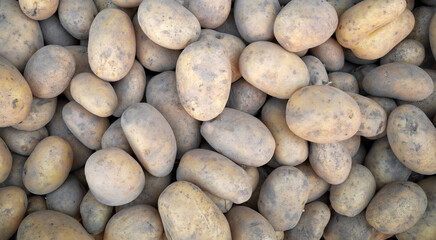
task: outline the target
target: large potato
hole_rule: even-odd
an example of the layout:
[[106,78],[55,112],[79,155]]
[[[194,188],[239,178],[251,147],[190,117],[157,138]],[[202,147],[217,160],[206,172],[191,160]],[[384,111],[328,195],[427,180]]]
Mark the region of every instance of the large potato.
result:
[[57,136],[50,136],[38,143],[33,151],[26,161],[23,171],[23,182],[26,188],[33,194],[42,195],[52,192],[62,185],[67,178],[72,166],[73,158],[72,150],[68,142]]
[[6,128],[0,129],[0,136],[5,142],[10,150],[21,155],[28,156],[31,154],[35,147],[41,140],[49,135],[47,129],[44,127],[40,129],[33,131],[22,131],[10,127]]
[[269,221],[276,231],[285,231],[294,228],[297,224],[304,210],[304,206],[307,201],[309,190],[309,186],[307,178],[304,173],[294,167],[288,166],[281,166],[272,171],[268,176],[261,188],[258,203],[259,212]]
[[298,169],[303,172],[306,176],[308,181],[309,187],[309,193],[307,203],[312,202],[316,200],[326,193],[329,189],[330,188],[330,184],[323,180],[322,178],[318,176],[310,165],[308,161],[306,161],[306,162],[295,167]]
[[236,110],[227,107],[218,117],[210,121],[203,123],[200,130],[201,134],[210,145],[219,152],[226,156],[237,163],[249,166],[259,167],[265,164],[270,160],[274,153],[275,147],[275,141],[271,133],[265,125],[258,119],[246,113]]
[[344,57],[344,52],[341,45],[333,38],[329,38],[329,39],[320,45],[310,50],[311,54],[312,54],[323,62],[327,71],[339,71],[344,65],[345,60]]
[[344,92],[336,88],[328,86],[308,86],[298,90],[292,95],[287,104],[286,113],[286,121],[291,131],[296,135],[311,142],[320,143],[327,143],[338,142],[349,138],[356,134],[359,129],[361,122],[361,115],[359,106],[354,99]]
[[177,151],[176,140],[173,132],[169,124],[158,110],[149,104],[145,103],[136,103],[128,108],[123,114],[121,118],[121,125],[124,133],[137,158],[145,169],[154,176],[161,177],[168,175],[173,168]]
[[33,97],[31,108],[29,113],[24,120],[17,124],[12,126],[14,128],[19,130],[30,131],[34,131],[39,129],[43,127],[53,118],[56,108],[57,102],[57,98],[44,99]]
[[201,149],[194,149],[184,154],[180,161],[177,171],[177,181],[188,181],[213,194],[221,198],[226,199],[238,204],[245,202],[251,197],[252,189],[251,179],[243,169],[229,159],[215,152]]
[[262,122],[267,126],[274,138],[276,145],[274,153],[274,159],[281,165],[286,165],[295,166],[304,162],[308,156],[308,145],[307,141],[295,135],[289,128],[286,122],[286,100],[283,100],[275,98],[270,98],[262,108],[261,117]]
[[424,61],[425,55],[425,49],[423,45],[419,41],[410,39],[406,39],[397,45],[387,54],[379,60],[381,65],[386,64],[394,62],[402,62],[412,64],[419,66]]
[[407,230],[417,223],[419,219],[423,216],[427,206],[427,198],[425,193],[420,186],[412,182],[402,181],[398,182],[395,182],[385,185],[374,197],[369,204],[366,211],[366,218],[369,224],[377,230],[387,234],[396,234]]
[[11,171],[13,163],[12,161],[13,159],[11,154],[5,142],[0,137],[0,183],[3,183],[8,177]]
[[124,133],[122,129],[121,122],[121,118],[119,118],[111,124],[107,130],[105,132],[102,137],[101,144],[102,149],[107,148],[116,147],[121,149],[125,151],[130,154],[133,153],[133,152]]
[[138,20],[141,27],[147,37],[157,44],[165,48],[177,50],[182,49],[199,38],[201,29],[200,24],[196,17],[187,9],[182,5],[176,1],[170,0],[145,0],[140,4],[138,11]]
[[333,6],[326,1],[312,0],[293,0],[287,4],[278,14],[274,23],[274,35],[275,37],[282,47],[291,52],[297,52],[318,46],[327,41],[334,33],[338,24],[338,16]]
[[232,2],[231,0],[190,0],[187,7],[190,12],[197,18],[202,28],[207,28],[212,29],[217,27],[224,23],[230,13]]
[[77,218],[80,216],[80,204],[86,192],[84,187],[80,183],[74,176],[69,176],[61,186],[54,191],[46,195],[46,203],[47,209],[56,211],[64,213],[72,217]]
[[88,191],[81,201],[80,206],[80,214],[82,221],[83,225],[88,232],[93,235],[98,234],[104,231],[106,225],[112,215],[113,207],[105,205],[99,202],[94,196],[91,191]]
[[389,143],[396,157],[407,167],[413,171],[422,174],[431,175],[436,173],[436,130],[432,123],[424,113],[418,108],[412,105],[403,105],[396,108],[390,115],[388,123],[387,132]]
[[24,218],[28,203],[28,200],[25,192],[19,187],[12,186],[8,187],[0,188],[0,239],[6,240],[12,237],[17,230],[23,218]]
[[227,106],[234,109],[251,114],[251,115],[255,115],[264,104],[268,95],[266,94],[249,83],[242,78],[232,84]]
[[135,32],[131,21],[127,14],[118,9],[105,9],[98,14],[93,22],[89,31],[88,54],[89,64],[93,72],[101,79],[112,82],[120,80],[127,75],[133,65],[135,57],[136,49]]
[[216,205],[195,185],[185,181],[177,181],[166,188],[159,197],[158,206],[159,213],[163,223],[165,234],[168,239],[190,239],[194,240],[209,239],[217,239],[228,240],[232,239],[229,224],[224,216]]
[[320,201],[316,201],[305,206],[305,210],[302,215],[298,223],[294,228],[289,231],[285,233],[288,238],[293,239],[314,239],[318,240],[321,239],[324,229],[327,225],[330,219],[330,214],[331,216],[330,210],[326,204]]
[[302,59],[306,65],[307,68],[309,72],[310,78],[309,85],[328,85],[329,83],[329,78],[327,74],[327,72],[324,65],[319,59],[315,57],[310,55],[305,55],[307,56],[302,57]]
[[48,18],[53,15],[56,11],[58,7],[59,3],[59,0],[19,0],[20,7],[24,14],[28,17],[34,20],[43,20]]
[[58,11],[60,21],[62,25],[71,35],[77,39],[88,39],[89,35],[90,28],[95,16],[97,15],[97,8],[92,0],[77,0],[73,1],[69,0],[59,0],[59,4]]
[[79,41],[72,36],[65,30],[61,24],[58,15],[54,15],[49,18],[40,22],[40,27],[43,35],[44,41],[47,45],[58,45],[63,46],[74,45],[78,44]]
[[276,240],[276,234],[274,229],[268,221],[260,214],[254,210],[250,208],[243,206],[235,206],[225,215],[229,223],[232,235],[232,240],[244,240],[248,239],[257,240]]
[[142,168],[136,160],[124,151],[118,148],[105,148],[107,149],[100,150],[91,155],[88,159],[85,166],[85,175],[90,190],[97,200],[105,205],[112,206],[122,205],[132,201],[141,193],[145,183],[145,178]]

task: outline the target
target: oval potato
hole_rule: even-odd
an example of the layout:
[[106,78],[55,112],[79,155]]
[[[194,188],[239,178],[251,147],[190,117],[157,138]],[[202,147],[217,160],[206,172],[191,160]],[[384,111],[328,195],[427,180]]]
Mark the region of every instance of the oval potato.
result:
[[329,189],[330,188],[330,184],[317,175],[311,166],[308,161],[307,161],[295,167],[298,169],[306,175],[308,181],[309,187],[309,193],[307,203],[312,202],[316,200],[326,193]]
[[331,72],[334,71],[338,71],[342,68],[343,68],[345,60],[344,56],[344,52],[341,45],[333,38],[329,38],[328,40],[321,44],[315,47],[310,50],[311,54],[312,54],[324,63],[325,65],[326,70]]
[[415,65],[419,67],[424,60],[425,56],[425,49],[423,45],[418,41],[411,39],[405,39],[393,48],[390,52],[380,59],[380,63],[381,65],[390,63],[395,62],[403,62]]
[[102,149],[114,147],[120,148],[130,154],[133,153],[133,152],[124,133],[122,129],[121,122],[121,118],[119,118],[111,124],[107,130],[105,132],[102,137],[101,145]]
[[307,55],[301,58],[304,62],[306,65],[309,72],[310,78],[309,86],[310,85],[328,85],[330,80],[327,74],[327,72],[324,65],[319,59],[315,57],[310,55]]
[[59,4],[58,11],[60,21],[62,25],[71,35],[77,39],[88,39],[89,35],[90,28],[93,21],[98,12],[93,0],[78,0],[74,1],[68,0],[59,0]]
[[202,28],[211,29],[215,28],[219,26],[224,23],[230,13],[232,2],[231,0],[189,0],[188,9],[198,20]]
[[12,237],[19,227],[21,222],[25,215],[26,210],[28,205],[28,200],[25,192],[21,188],[13,186],[8,187],[0,188],[0,238],[5,240]]
[[3,183],[8,177],[11,172],[13,163],[13,159],[11,154],[5,142],[0,137],[0,183]]
[[19,130],[28,131],[34,131],[39,129],[47,125],[53,117],[55,113],[57,102],[57,98],[44,99],[33,97],[31,108],[29,113],[24,120],[17,124],[12,126],[14,128]]
[[113,207],[105,205],[99,202],[94,196],[90,190],[84,197],[80,204],[80,214],[82,221],[83,225],[88,232],[93,235],[98,234],[104,231],[106,225],[112,215]]
[[227,104],[228,107],[253,115],[255,115],[264,104],[268,95],[266,94],[249,83],[242,78],[232,84],[230,93],[229,98]]
[[330,214],[331,216],[330,210],[326,204],[320,201],[316,201],[308,204],[304,207],[305,209],[298,223],[294,228],[289,231],[285,232],[286,236],[291,239],[321,239],[324,229],[327,225],[330,219]]
[[268,221],[262,215],[250,208],[243,206],[235,206],[225,215],[229,223],[232,234],[232,240],[244,240],[248,239],[257,240],[276,240],[276,233],[274,229]]
[[33,196],[28,198],[28,205],[26,213],[26,216],[34,212],[45,210],[47,210],[45,197],[41,196]]
[[69,176],[61,186],[54,191],[46,195],[46,203],[47,209],[56,211],[61,212],[77,219],[80,215],[80,204],[86,192],[84,187],[80,183],[78,179],[73,176]]
[[68,33],[63,27],[60,22],[59,17],[55,14],[50,17],[46,19],[39,22],[41,30],[43,35],[44,41],[47,45],[57,45],[64,46],[75,45],[79,43],[79,41]]
[[0,137],[4,140],[8,147],[11,151],[19,154],[25,156],[29,156],[33,151],[36,145],[44,138],[49,136],[47,129],[44,127],[35,131],[22,131],[9,127],[7,128],[0,129]]
[[48,18],[53,15],[56,11],[58,7],[59,3],[59,0],[19,0],[20,7],[24,14],[28,17],[34,20],[43,20]]

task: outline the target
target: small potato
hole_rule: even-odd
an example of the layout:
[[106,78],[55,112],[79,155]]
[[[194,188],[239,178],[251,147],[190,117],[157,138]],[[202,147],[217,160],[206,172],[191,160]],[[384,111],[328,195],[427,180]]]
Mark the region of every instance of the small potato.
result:
[[59,3],[59,0],[19,0],[20,7],[24,14],[28,17],[34,20],[43,20],[48,18],[53,15],[56,11],[58,7]]
[[24,218],[28,203],[27,197],[25,192],[21,188],[13,186],[8,187],[0,188],[0,239],[4,239],[6,240],[12,237],[17,230],[23,218]]
[[62,46],[75,45],[79,43],[79,41],[69,34],[63,27],[60,22],[59,18],[56,14],[49,17],[49,18],[39,22],[43,36],[45,44],[48,45],[58,45]]
[[105,132],[102,137],[101,143],[101,147],[104,149],[107,148],[116,147],[121,149],[125,151],[130,154],[133,153],[133,152],[130,146],[126,137],[125,136],[121,126],[121,118],[119,118],[109,126],[109,127]]
[[377,230],[387,234],[396,234],[407,230],[417,223],[419,219],[423,216],[427,206],[427,198],[425,193],[420,186],[412,182],[402,181],[398,182],[395,182],[385,185],[374,197],[369,204],[366,211],[366,218],[369,224]]
[[67,46],[65,47],[73,56],[75,60],[76,66],[75,72],[74,75],[75,76],[80,73],[85,72],[93,73],[89,65],[88,60],[88,52],[87,47],[78,45],[74,45],[72,46]]
[[105,228],[104,237],[105,240],[119,240],[142,239],[157,240],[161,239],[164,230],[162,224],[159,214],[157,210],[151,206],[147,205],[137,205],[122,210],[111,217]]
[[429,49],[430,45],[429,40],[429,29],[432,17],[434,13],[434,9],[430,7],[424,6],[419,6],[413,10],[413,14],[415,19],[415,25],[412,31],[407,38],[412,39],[419,41],[425,48],[425,49]]
[[212,194],[212,193],[206,191],[202,191],[207,195],[208,198],[214,202],[216,206],[220,209],[222,213],[226,213],[232,208],[233,204],[233,202],[229,200],[224,199]]
[[74,1],[68,0],[59,0],[59,4],[58,11],[60,21],[62,25],[71,35],[77,39],[88,39],[89,35],[90,28],[93,21],[98,12],[96,6],[92,0],[78,0]]
[[255,115],[264,104],[268,95],[266,94],[249,83],[242,78],[232,84],[229,99],[227,105],[229,107],[253,115]]
[[291,52],[297,52],[318,46],[327,41],[334,33],[338,24],[338,17],[334,7],[325,1],[313,0],[295,0],[288,3],[278,14],[274,24],[274,35],[275,37],[282,47]]
[[274,155],[274,159],[281,165],[286,165],[295,166],[304,162],[308,156],[308,145],[307,141],[295,135],[289,128],[286,122],[286,100],[283,100],[274,98],[270,98],[262,108],[261,117],[262,122],[267,126],[274,138],[276,145]]
[[19,130],[28,131],[34,131],[39,129],[43,127],[53,118],[56,108],[57,102],[57,98],[41,99],[42,98],[33,97],[33,102],[32,100],[31,108],[29,113],[24,120],[17,124],[12,126],[14,128]]
[[323,144],[312,143],[310,146],[309,160],[312,167],[315,173],[329,183],[335,185],[343,183],[348,177],[351,170],[352,162],[350,153],[348,149],[343,145],[339,143],[335,143]]
[[357,153],[359,148],[361,144],[361,137],[358,135],[354,135],[354,136],[346,140],[339,142],[340,143],[346,147],[349,151],[351,156],[353,157]]
[[361,116],[359,106],[354,99],[344,92],[336,88],[328,86],[308,86],[298,90],[292,95],[287,104],[286,113],[286,119],[288,126],[293,133],[298,136],[309,141],[317,143],[329,143],[342,141],[354,136],[359,129],[361,122]]
[[327,71],[339,71],[344,65],[345,60],[344,57],[344,52],[341,45],[333,38],[329,38],[329,39],[320,45],[313,48],[310,51],[314,56],[321,60],[321,62],[325,64],[325,67]]
[[72,166],[73,158],[72,150],[68,142],[57,136],[50,136],[38,143],[33,151],[26,161],[23,171],[23,182],[26,188],[33,194],[42,195],[52,192],[60,187],[67,178]]
[[412,64],[419,66],[424,61],[425,53],[425,49],[423,45],[418,41],[410,39],[406,39],[401,42],[397,45],[387,54],[381,58],[380,63],[381,65],[396,62],[402,62]]
[[429,28],[429,38],[430,46],[434,57],[435,55],[436,57],[436,19],[433,14],[433,16],[430,23]]
[[373,64],[377,62],[377,60],[370,60],[358,58],[357,55],[356,57],[352,51],[352,50],[345,48],[344,51],[345,60],[350,62],[354,64],[363,65],[369,65]]
[[330,215],[331,215],[329,207],[324,203],[317,201],[306,205],[305,210],[302,215],[296,227],[285,233],[288,238],[293,239],[321,239],[324,229],[327,225],[330,219]]
[[[142,168],[136,160],[124,151],[118,148],[105,148],[107,149],[100,150],[91,155],[87,161],[85,167],[85,173],[89,188],[92,193],[98,201],[106,205],[111,206],[123,205],[134,200],[141,192],[144,186],[145,182],[144,174]],[[118,166],[124,166],[121,168]]]
[[139,161],[148,172],[157,177],[162,177],[168,175],[173,168],[177,149],[175,137],[170,125],[159,111],[149,104],[145,103],[136,103],[128,108],[123,114],[121,118],[121,123],[122,129],[130,145]]
[[236,1],[233,8],[234,20],[236,24],[238,32],[246,42],[250,43],[258,41],[265,41],[272,40],[274,37],[273,29],[275,19],[281,8],[278,0],[240,0]]
[[25,131],[17,130],[13,128],[6,128],[0,129],[0,137],[4,140],[8,147],[11,151],[19,154],[24,156],[28,156],[31,154],[35,147],[41,140],[49,135],[47,130],[44,126],[43,128],[33,131]]
[[106,225],[112,215],[113,207],[105,205],[101,203],[92,195],[91,191],[88,191],[81,201],[80,206],[80,213],[82,220],[83,225],[88,232],[93,235],[98,234],[104,231]]
[[405,63],[396,63],[386,64],[376,68],[367,74],[364,78],[362,84],[365,91],[374,96],[387,97],[408,101],[420,101],[425,99],[432,93],[434,88],[432,79],[424,70],[414,65]]
[[367,150],[365,146],[362,144],[361,144],[357,152],[352,158],[352,164],[363,164],[364,161],[367,154]]
[[396,157],[407,167],[413,171],[422,174],[431,175],[436,173],[436,148],[434,147],[436,144],[436,130],[432,123],[424,113],[418,108],[412,105],[403,105],[396,108],[391,114],[388,121],[387,134],[390,146]]
[[343,68],[338,71],[340,72],[351,73],[357,66],[353,63],[346,61],[345,60]]
[[17,239],[21,240],[48,239],[54,239],[73,240],[77,239],[86,240],[94,240],[86,231],[78,221],[71,217],[65,214],[56,211],[48,210],[44,210],[42,211],[38,211],[27,216],[21,223],[17,233]]
[[390,114],[397,106],[396,102],[393,99],[389,98],[379,97],[369,96],[367,97],[371,99],[374,101],[384,109],[388,117]]
[[129,8],[131,8],[138,7],[142,1],[143,0],[111,0],[113,3],[120,7]]
[[206,239],[219,239],[228,240],[232,239],[229,224],[224,216],[216,205],[195,185],[185,181],[176,181],[166,188],[159,197],[158,206],[159,213],[162,220],[166,236],[170,239],[191,239],[195,240]]
[[168,49],[179,50],[184,48],[191,43],[195,42],[200,36],[201,27],[199,22],[193,13],[192,13],[182,5],[176,1],[170,0],[144,0],[140,5],[138,11],[138,21],[144,33],[155,43]]
[[190,0],[187,7],[190,12],[197,18],[202,28],[207,28],[212,29],[217,27],[224,23],[228,16],[230,12],[232,1],[230,0]]
[[306,176],[309,184],[309,193],[307,203],[312,202],[316,200],[326,193],[329,189],[330,188],[330,184],[323,180],[322,178],[318,176],[310,165],[308,161],[305,162],[295,167],[303,172]]
[[254,189],[250,199],[246,202],[241,205],[249,207],[252,209],[257,210],[258,209],[257,204],[261,188],[268,175],[268,172],[263,167],[259,167],[257,168],[259,175],[259,180],[257,185],[255,189]]
[[248,45],[243,51],[239,60],[239,68],[244,79],[257,88],[266,93],[274,97],[282,99],[288,99],[296,90],[309,84],[310,76],[307,68],[303,61],[296,55],[285,50],[278,45],[271,42],[260,41]]
[[254,210],[250,208],[243,206],[234,206],[226,215],[227,220],[229,223],[233,240],[244,240],[248,239],[257,240],[276,240],[276,233],[274,229],[270,223],[260,214]]
[[203,123],[200,130],[201,134],[210,145],[219,152],[239,164],[256,167],[262,166],[268,162],[274,154],[275,146],[275,141],[271,133],[265,125],[258,119],[246,113],[236,110],[227,107],[218,117],[210,121]]
[[221,198],[229,200],[237,204],[245,202],[250,198],[252,191],[252,187],[251,180],[245,170],[240,167],[229,159],[215,152],[201,149],[194,149],[184,154],[180,161],[177,171],[177,181],[188,181],[213,194]]
[[80,183],[74,176],[69,176],[61,186],[54,191],[46,195],[46,201],[47,209],[52,210],[58,211],[71,216],[71,217],[78,218],[80,215],[80,204],[86,192],[84,187]]
[[[234,12],[232,8],[225,22],[223,24],[213,30],[219,31],[218,32],[230,34],[237,37],[242,39],[237,27],[234,16]],[[231,1],[234,2],[233,0]],[[182,1],[184,0],[180,0]]]
[[28,206],[26,212],[26,216],[30,214],[38,211],[47,210],[45,197],[41,196],[33,196],[28,198]]
[[17,154],[13,153],[11,154],[12,158],[11,167],[8,177],[2,182],[4,183],[0,183],[0,187],[11,186],[15,186],[19,187],[24,190],[27,193],[25,194],[29,193],[26,189],[23,183],[23,178],[22,174],[25,162],[27,158]]
[[68,86],[75,71],[75,60],[72,54],[66,48],[56,45],[48,45],[38,50],[29,60],[24,71],[24,76],[27,81],[28,82],[34,96],[41,98],[53,98],[61,94]]
[[8,177],[11,172],[13,163],[12,161],[13,159],[11,154],[5,142],[0,137],[0,183],[3,183]]
[[259,212],[269,221],[276,231],[285,231],[294,228],[297,224],[300,218],[309,193],[309,186],[308,181],[304,173],[294,167],[288,166],[284,166],[277,168],[271,172],[261,187],[258,203]]
[[321,61],[317,58],[313,56],[309,55],[302,57],[302,59],[306,65],[309,72],[310,78],[309,86],[310,85],[328,85],[329,83],[329,78],[326,71],[325,67]]
[[328,74],[328,78],[330,83],[329,85],[336,88],[340,89],[345,92],[359,93],[359,86],[357,81],[355,77],[351,74],[343,72],[333,72]]
[[359,2],[359,0],[327,0],[327,2],[331,4],[335,9],[336,11],[338,16],[341,16],[348,8],[352,7],[355,3]]

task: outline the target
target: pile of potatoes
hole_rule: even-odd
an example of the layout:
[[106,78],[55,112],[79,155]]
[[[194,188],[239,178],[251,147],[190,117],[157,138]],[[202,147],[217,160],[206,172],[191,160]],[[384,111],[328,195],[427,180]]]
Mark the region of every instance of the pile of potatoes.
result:
[[436,0],[116,0],[0,0],[0,240],[74,240],[132,240],[136,239],[175,240],[233,239],[238,240],[348,240],[396,239],[436,240]]

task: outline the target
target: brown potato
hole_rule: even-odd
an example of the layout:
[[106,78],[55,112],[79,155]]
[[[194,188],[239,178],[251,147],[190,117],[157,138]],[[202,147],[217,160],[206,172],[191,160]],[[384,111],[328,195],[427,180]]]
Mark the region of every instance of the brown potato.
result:
[[410,39],[405,39],[397,45],[387,54],[380,59],[380,64],[386,64],[396,62],[402,62],[412,64],[419,66],[424,61],[425,53],[425,49],[423,45],[418,41]]
[[266,94],[249,83],[242,78],[232,84],[230,93],[229,98],[227,104],[228,107],[253,115],[255,115],[264,104],[268,95]]
[[261,187],[268,176],[268,173],[265,168],[261,167],[259,167],[257,168],[259,175],[259,180],[256,188],[254,189],[250,199],[246,202],[242,204],[241,205],[249,207],[257,211],[258,208],[257,205],[258,200],[261,188]]
[[57,136],[49,136],[38,143],[33,151],[26,161],[23,170],[23,182],[26,188],[33,194],[42,195],[52,192],[60,187],[68,177],[68,173],[70,172],[73,160],[73,155],[72,150],[68,142]]
[[329,38],[329,39],[320,45],[319,45],[315,47],[310,50],[311,54],[312,54],[324,63],[327,71],[339,71],[344,65],[345,60],[344,57],[344,52],[341,45],[333,38]]
[[329,78],[327,74],[327,72],[322,62],[317,58],[313,56],[309,55],[302,57],[302,59],[306,65],[309,72],[310,78],[309,86],[310,85],[328,85],[329,83]]
[[316,200],[326,193],[329,189],[330,188],[330,184],[325,181],[320,177],[318,176],[310,165],[308,161],[307,161],[295,167],[303,172],[306,176],[309,184],[309,193],[307,203],[312,202]]
[[363,163],[365,159],[366,154],[367,156],[367,151],[366,147],[362,144],[361,144],[357,152],[352,158],[352,164],[363,164]]
[[3,183],[8,177],[11,172],[13,163],[12,161],[13,159],[11,154],[5,142],[0,137],[0,183]]
[[10,155],[12,156],[11,169],[7,179],[4,180],[3,183],[0,183],[0,187],[11,186],[15,186],[19,187],[24,190],[27,194],[29,193],[25,187],[23,183],[23,176],[22,174],[25,162],[27,158],[17,154],[13,153]]
[[434,9],[430,7],[424,6],[419,6],[413,10],[413,12],[415,20],[415,25],[412,31],[409,35],[408,38],[413,39],[419,41],[427,50],[430,46],[429,39],[429,29],[431,20],[434,13]]
[[53,15],[56,11],[58,7],[59,3],[59,0],[19,0],[20,7],[23,13],[28,17],[34,20],[43,20],[48,18]]
[[45,197],[41,196],[33,196],[28,198],[28,206],[26,212],[26,216],[30,214],[38,211],[47,210]]
[[358,66],[353,63],[346,61],[345,60],[343,68],[339,70],[339,72],[343,72],[350,73]]
[[26,194],[21,188],[13,186],[8,187],[0,188],[0,239],[4,239],[6,240],[12,237],[17,230],[23,218],[24,218],[28,203]]
[[113,3],[120,7],[129,8],[131,8],[138,7],[142,1],[143,0],[111,0]]
[[33,97],[31,108],[29,113],[24,120],[17,124],[12,126],[14,128],[19,130],[30,131],[34,131],[39,129],[43,127],[53,118],[56,108],[57,102],[57,98],[41,99],[42,98]]
[[57,238],[65,240],[73,240],[77,239],[86,240],[94,240],[86,231],[78,221],[71,217],[65,214],[56,211],[48,210],[44,210],[42,211],[38,211],[27,216],[21,223],[17,233],[17,239],[23,240],[46,239],[55,239]]
[[359,93],[359,86],[357,81],[355,77],[351,74],[343,72],[333,72],[328,74],[329,84],[331,86],[340,89],[345,92]]
[[43,35],[44,41],[46,45],[58,45],[62,46],[75,45],[79,43],[79,41],[69,34],[63,27],[60,22],[59,17],[55,14],[50,17],[44,20],[39,22],[41,30]]
[[[230,13],[224,23],[218,27],[213,30],[215,30],[219,32],[230,34],[237,37],[242,39],[237,27],[234,16],[234,12],[232,8],[230,12]],[[231,1],[234,2],[233,0]],[[180,0],[182,1],[184,0]]]
[[8,127],[6,128],[0,129],[0,137],[4,140],[8,147],[11,151],[19,154],[24,156],[28,156],[31,154],[35,147],[41,140],[49,135],[47,129],[44,127],[35,131],[23,131]]
[[374,197],[369,204],[366,211],[366,219],[370,225],[379,231],[388,234],[396,234],[407,230],[417,223],[419,219],[423,216],[427,206],[427,198],[425,193],[420,186],[412,182],[402,181],[398,182],[395,182],[385,185]]
[[190,12],[197,18],[202,28],[207,28],[212,29],[217,27],[224,23],[228,16],[230,12],[232,1],[230,0],[189,0],[189,3],[187,7]]
[[75,60],[76,66],[76,67],[74,75],[75,76],[80,73],[85,72],[93,73],[89,65],[88,60],[88,52],[87,47],[78,45],[74,45],[72,46],[67,46],[65,47],[73,56]]
[[354,135],[354,136],[346,140],[339,142],[340,143],[346,147],[349,150],[350,154],[352,157],[357,154],[358,151],[361,144],[361,137],[358,135]]
[[130,145],[139,161],[148,172],[157,177],[162,177],[168,175],[173,168],[177,149],[175,137],[170,125],[159,111],[149,104],[145,103],[136,103],[129,107],[123,114],[121,118],[121,123],[122,129]]
[[353,136],[359,129],[361,122],[361,116],[359,107],[355,100],[344,92],[336,88],[327,86],[308,86],[298,90],[292,95],[287,104],[286,113],[286,119],[289,129],[298,136],[309,141],[317,143],[331,143],[345,140]]
[[435,55],[436,57],[436,19],[433,14],[433,16],[430,23],[429,28],[429,38],[430,46],[434,57]]
[[82,220],[83,225],[88,232],[93,235],[98,234],[103,232],[107,223],[112,215],[113,207],[105,205],[101,203],[93,196],[91,191],[88,191],[81,201],[80,206],[80,213]]
[[360,93],[365,94],[367,94],[363,88],[363,81],[364,77],[370,73],[373,70],[379,66],[375,64],[366,64],[368,65],[363,65],[358,67],[352,71],[353,77],[354,75],[357,81],[358,81]]
[[232,235],[232,240],[244,240],[248,239],[257,240],[276,240],[276,233],[274,229],[270,223],[262,215],[255,211],[247,207],[243,206],[235,206],[225,215],[229,223]]
[[101,144],[102,149],[116,147],[121,149],[127,152],[127,153],[132,154],[133,152],[130,146],[126,137],[125,136],[121,126],[121,118],[119,118],[109,126],[109,127],[105,132],[102,137]]
[[233,204],[233,202],[229,200],[224,199],[212,194],[212,193],[206,191],[202,191],[207,195],[208,198],[214,202],[216,206],[220,209],[222,213],[226,213],[232,208]]
[[281,10],[277,16],[274,25],[274,35],[275,37],[282,47],[291,52],[297,52],[318,46],[327,41],[334,33],[338,24],[338,17],[334,7],[325,1],[311,0],[295,0],[290,2],[284,7]]
[[71,35],[77,39],[88,39],[91,25],[94,20],[94,18],[97,14],[97,8],[92,0],[78,0],[74,1],[68,0],[59,0],[59,4],[58,11],[60,21],[62,25]]
[[[107,148],[98,151],[91,155],[87,161],[85,167],[85,173],[89,188],[92,193],[98,201],[106,205],[111,206],[123,205],[132,201],[141,193],[145,183],[145,178],[142,168],[136,160],[124,151],[118,148]],[[124,166],[121,168],[118,166]]]
[[61,186],[54,191],[46,195],[46,203],[47,209],[52,210],[58,211],[71,216],[71,217],[78,218],[80,215],[80,204],[86,192],[84,187],[80,183],[74,176],[69,176]]
[[225,217],[214,203],[195,185],[185,181],[176,181],[166,188],[159,197],[158,206],[159,213],[162,220],[166,236],[170,239],[219,239],[228,240],[232,239],[229,225]]
[[345,11],[349,8],[353,6],[356,3],[360,1],[358,0],[327,0],[327,2],[331,4],[335,9],[337,13],[338,16],[341,16],[343,13]]
[[296,55],[287,51],[276,44],[270,42],[260,41],[248,45],[243,51],[239,60],[239,68],[244,79],[257,88],[266,93],[274,97],[284,99],[288,99],[296,90],[309,84],[310,76],[307,68],[303,61]]

